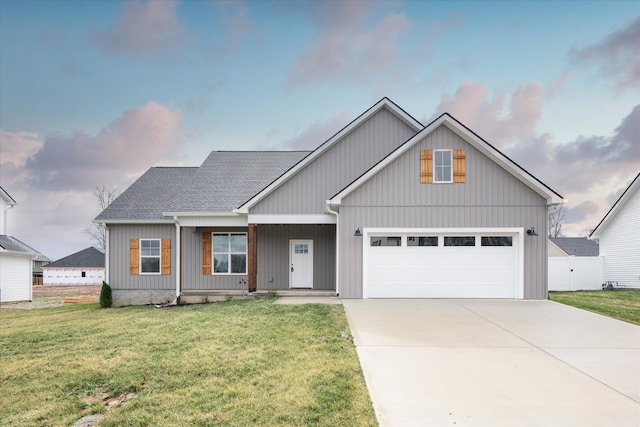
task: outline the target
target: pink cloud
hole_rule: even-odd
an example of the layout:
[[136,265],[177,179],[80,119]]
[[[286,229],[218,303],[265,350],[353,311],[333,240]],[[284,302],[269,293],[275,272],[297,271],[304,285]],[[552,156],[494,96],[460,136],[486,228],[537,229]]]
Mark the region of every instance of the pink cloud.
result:
[[445,112],[449,113],[466,125],[494,144],[509,145],[518,141],[524,136],[530,135],[534,130],[541,116],[543,87],[541,83],[535,82],[520,86],[510,95],[495,95],[490,98],[488,83],[476,83],[469,81],[460,86],[453,95],[443,94],[435,112],[425,123]]
[[132,56],[153,54],[180,47],[185,41],[187,37],[187,31],[180,25],[176,11],[178,0],[151,1],[141,2],[137,0],[123,1],[120,14],[107,31],[93,33],[90,40],[101,50],[106,53],[127,55]]
[[154,102],[149,102],[143,106],[125,110],[121,116],[94,136],[77,131],[69,135],[53,134],[46,137],[41,147],[25,161],[25,167],[29,181],[36,187],[56,190],[92,188],[96,185],[108,184],[136,174],[157,163],[170,161],[178,152],[180,140],[180,127],[183,115],[181,111],[172,109]]
[[610,34],[603,40],[585,48],[572,49],[568,55],[574,64],[593,64],[599,67],[602,75],[613,80],[620,89],[629,88],[640,89],[640,57],[638,53],[640,49],[640,17],[636,17],[625,27]]
[[359,81],[370,76],[363,74],[362,70],[375,71],[390,69],[397,61],[399,56],[398,41],[410,28],[410,24],[406,16],[392,11],[385,15],[372,26],[367,23],[376,4],[368,2],[311,2],[310,12],[316,26],[316,32],[308,48],[294,62],[289,72],[286,83],[288,87],[309,83],[321,83],[338,78],[345,78],[352,81]]

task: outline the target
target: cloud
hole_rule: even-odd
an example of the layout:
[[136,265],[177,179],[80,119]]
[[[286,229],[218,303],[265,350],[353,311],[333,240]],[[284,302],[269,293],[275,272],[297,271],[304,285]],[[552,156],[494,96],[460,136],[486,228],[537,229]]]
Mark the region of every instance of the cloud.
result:
[[241,48],[245,37],[254,29],[254,25],[249,16],[249,8],[245,2],[237,1],[225,1],[221,2],[216,2],[216,6],[218,19],[222,27],[224,27],[224,40],[221,47],[217,51],[218,54],[223,56],[237,51]]
[[635,89],[640,88],[640,57],[638,53],[640,48],[640,17],[636,17],[626,27],[611,33],[603,40],[590,46],[572,49],[569,53],[569,57],[572,63],[580,65],[587,64],[593,64],[599,67],[601,73],[604,77],[612,79],[620,89],[628,88]]
[[296,150],[313,150],[319,146],[350,122],[350,115],[346,112],[341,112],[336,115],[328,118],[324,120],[320,120],[313,123],[297,136],[285,142],[284,146]]
[[580,222],[598,213],[599,207],[597,203],[591,200],[588,200],[581,203],[574,207],[568,209],[566,219],[567,222]]
[[161,161],[167,161],[174,157],[178,150],[180,141],[180,126],[183,115],[181,111],[171,109],[155,102],[149,102],[143,106],[125,110],[120,117],[93,136],[77,131],[70,135],[54,134],[46,136],[41,147],[25,160],[25,172],[31,185],[40,188],[59,191],[64,190],[91,190],[94,186],[121,180],[123,176],[130,177]]
[[487,83],[477,83],[469,81],[458,87],[453,95],[445,94],[441,97],[440,102],[432,116],[423,121],[428,123],[441,114],[447,112],[478,133],[485,139],[494,144],[498,143],[503,146],[509,145],[520,141],[523,136],[532,135],[541,117],[543,86],[540,82],[532,82],[526,85],[519,86],[511,95],[499,95],[489,96],[489,87]]
[[120,14],[106,31],[92,33],[89,40],[104,53],[130,56],[151,55],[170,50],[183,46],[188,37],[188,32],[180,24],[176,11],[179,2],[175,0],[151,1],[142,2],[137,0],[123,1]]
[[368,2],[311,2],[310,13],[316,28],[316,32],[305,52],[295,60],[289,72],[286,82],[287,88],[312,83],[322,83],[340,78],[352,81],[358,81],[369,76],[369,73],[390,68],[398,61],[399,53],[397,45],[399,40],[410,28],[410,24],[405,15],[391,11],[372,26],[369,23],[375,4]]

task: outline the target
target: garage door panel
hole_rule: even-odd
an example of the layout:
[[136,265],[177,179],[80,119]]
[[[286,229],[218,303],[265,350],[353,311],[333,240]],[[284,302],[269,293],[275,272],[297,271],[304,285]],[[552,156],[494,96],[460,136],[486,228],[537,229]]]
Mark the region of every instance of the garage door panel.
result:
[[517,246],[461,246],[451,247],[437,246],[407,247],[405,238],[401,247],[369,247],[367,255],[367,297],[374,298],[515,298],[517,293],[516,287],[517,279]]

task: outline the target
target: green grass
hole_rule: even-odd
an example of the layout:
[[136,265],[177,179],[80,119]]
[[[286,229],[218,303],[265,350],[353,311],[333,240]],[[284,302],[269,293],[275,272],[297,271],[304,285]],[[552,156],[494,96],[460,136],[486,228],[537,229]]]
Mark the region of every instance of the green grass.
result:
[[638,325],[640,325],[640,291],[636,290],[617,290],[613,291],[586,291],[564,292],[549,292],[549,298],[554,301],[608,316],[614,318]]
[[[348,329],[342,305],[274,305],[272,298],[160,309],[148,306],[104,309],[92,304],[0,314],[0,426],[68,426],[87,414],[107,412],[101,426],[143,425],[166,426],[243,426],[256,425],[317,426],[367,426],[377,424],[353,343],[340,335]],[[81,398],[106,394],[117,396],[123,393],[137,393],[137,398],[108,411],[99,403],[87,404]]]

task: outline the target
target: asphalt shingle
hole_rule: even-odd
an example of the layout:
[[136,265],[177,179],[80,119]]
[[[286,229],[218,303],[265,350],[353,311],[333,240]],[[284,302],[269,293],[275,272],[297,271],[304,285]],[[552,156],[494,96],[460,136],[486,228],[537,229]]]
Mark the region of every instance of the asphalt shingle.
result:
[[38,253],[38,251],[32,248],[14,237],[6,235],[0,235],[0,247],[8,251],[18,252],[33,253]]
[[105,267],[105,254],[99,250],[93,247],[90,247],[46,265],[45,268],[50,267]]
[[585,237],[559,237],[555,238],[551,237],[550,240],[568,255],[581,256],[599,256],[599,244],[594,241],[590,240]]

